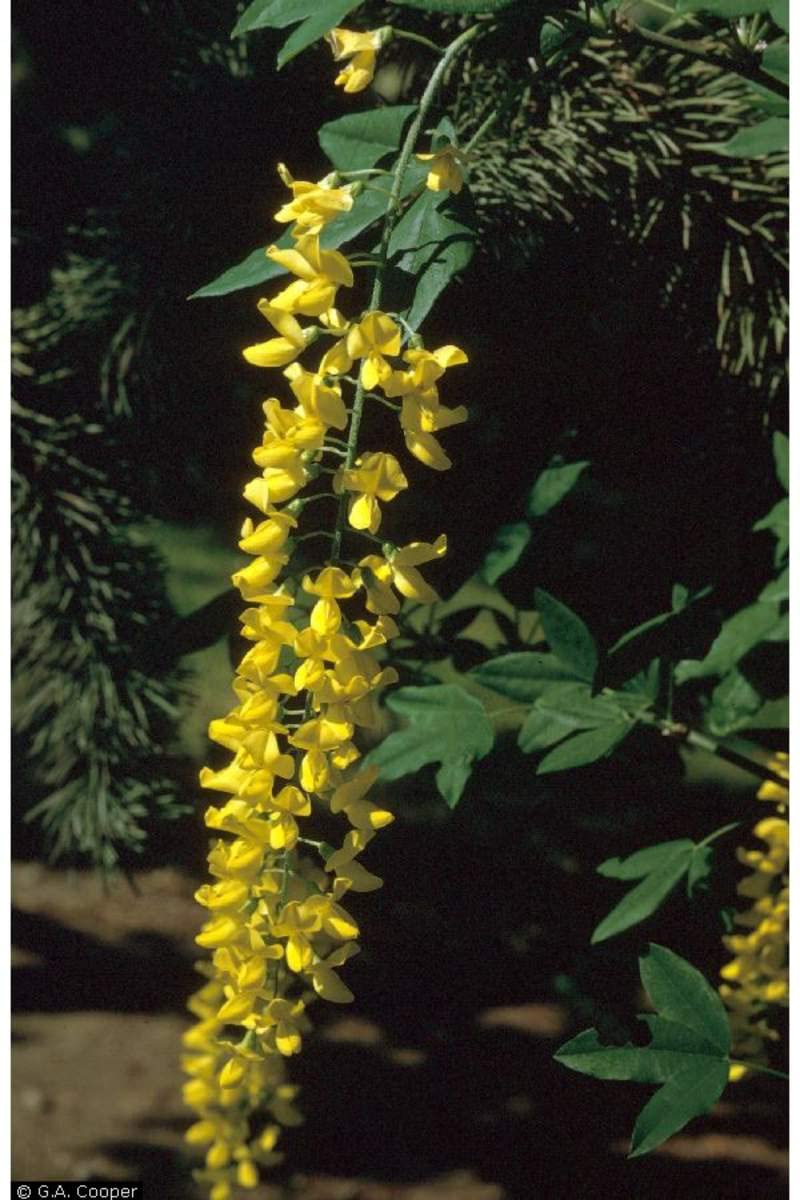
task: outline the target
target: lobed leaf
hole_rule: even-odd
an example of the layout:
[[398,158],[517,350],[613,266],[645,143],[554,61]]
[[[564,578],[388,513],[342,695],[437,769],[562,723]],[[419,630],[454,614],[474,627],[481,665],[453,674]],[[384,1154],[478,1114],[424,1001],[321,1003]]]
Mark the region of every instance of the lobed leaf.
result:
[[379,766],[381,779],[392,780],[414,772],[430,763],[441,763],[436,779],[441,794],[451,808],[458,803],[475,761],[489,753],[494,743],[493,728],[480,702],[456,685],[445,684],[427,687],[405,687],[394,692],[387,698],[387,707],[409,723],[406,727],[389,734],[366,758],[365,762]]
[[729,1072],[730,1030],[723,1002],[698,970],[668,949],[651,943],[647,954],[640,958],[641,979],[659,1013],[641,1017],[651,1033],[650,1042],[645,1046],[601,1044],[596,1028],[585,1031],[561,1047],[554,1058],[569,1068],[602,1079],[628,1080],[662,1085],[639,1114],[632,1136],[631,1157],[647,1153],[680,1129],[693,1117],[709,1111],[726,1087]]

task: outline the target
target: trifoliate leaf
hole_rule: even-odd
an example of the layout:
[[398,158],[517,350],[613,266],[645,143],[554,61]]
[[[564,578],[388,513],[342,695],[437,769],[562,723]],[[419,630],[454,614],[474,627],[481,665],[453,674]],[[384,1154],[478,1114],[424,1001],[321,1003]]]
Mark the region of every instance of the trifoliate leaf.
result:
[[543,516],[558,504],[574,487],[583,471],[590,465],[589,461],[579,461],[547,468],[539,475],[527,499],[526,514],[529,518],[537,518]]
[[493,586],[516,565],[529,543],[532,533],[530,525],[525,521],[501,526],[495,533],[493,542],[483,561],[480,571],[481,578],[488,584]]
[[597,669],[598,657],[596,645],[592,636],[582,619],[566,605],[542,589],[535,589],[535,605],[540,617],[549,646],[562,662],[582,679],[591,682]]
[[640,957],[640,976],[659,1014],[639,1017],[650,1030],[650,1042],[645,1046],[602,1045],[595,1029],[587,1030],[563,1045],[554,1058],[568,1068],[602,1079],[626,1080],[663,1085],[639,1114],[633,1134],[630,1156],[644,1155],[680,1129],[693,1117],[709,1111],[728,1083],[730,1032],[727,1015],[718,995],[696,968],[668,949],[651,943],[647,955]]
[[371,168],[383,157],[398,150],[406,123],[416,111],[416,105],[392,105],[363,112],[346,115],[323,125],[318,132],[318,139],[321,147],[335,168],[342,171],[350,171]]
[[451,809],[458,803],[475,760],[482,758],[491,751],[494,743],[493,728],[480,702],[456,685],[439,685],[428,687],[410,687],[398,689],[387,698],[387,707],[408,723],[406,727],[390,734],[366,757],[366,762],[380,767],[381,779],[392,780],[414,772],[429,763],[441,763],[436,779],[439,790]]
[[711,843],[738,826],[737,822],[721,827],[697,844],[690,839],[680,839],[657,844],[634,853],[623,859],[615,858],[606,860],[597,867],[597,872],[604,876],[621,880],[641,880],[598,925],[591,936],[592,944],[596,944],[620,933],[644,920],[656,911],[686,874],[689,896],[706,881],[710,873],[712,856]]
[[531,652],[515,652],[496,657],[474,668],[470,673],[471,677],[482,686],[519,703],[532,703],[554,682],[577,681],[575,672],[567,668],[554,654]]
[[537,775],[574,768],[590,764],[610,753],[613,748],[623,740],[632,727],[631,721],[619,721],[594,729],[577,733],[559,745],[542,759],[537,768]]
[[[687,872],[696,848],[694,843],[687,838],[654,846],[631,856],[626,860],[608,860],[597,868],[599,873],[620,878],[641,878],[641,882],[624,896],[612,911],[598,924],[591,937],[592,944],[596,944],[620,933],[643,921],[657,910]],[[617,871],[636,871],[636,874],[615,874],[615,863]]]

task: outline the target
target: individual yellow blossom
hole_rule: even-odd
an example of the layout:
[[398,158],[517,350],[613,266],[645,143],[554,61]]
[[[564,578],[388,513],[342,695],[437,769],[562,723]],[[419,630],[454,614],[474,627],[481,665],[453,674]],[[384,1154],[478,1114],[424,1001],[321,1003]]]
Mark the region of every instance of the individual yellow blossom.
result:
[[284,366],[295,359],[302,350],[309,344],[316,333],[312,330],[304,331],[291,313],[277,307],[265,299],[258,302],[258,310],[270,323],[280,336],[245,348],[242,353],[245,359],[253,365],[261,367],[277,367]]
[[346,490],[357,494],[350,502],[348,517],[353,528],[375,533],[380,526],[381,512],[378,501],[390,501],[402,490],[408,487],[408,482],[394,455],[382,452],[374,452],[363,455],[356,460],[354,467],[340,469],[334,478],[334,491],[338,494]]
[[334,61],[339,62],[349,58],[351,61],[340,71],[335,80],[335,84],[342,87],[346,93],[356,93],[364,90],[373,79],[375,69],[377,53],[383,43],[384,35],[381,29],[365,32],[357,32],[338,27],[329,31],[325,36],[332,49]]
[[353,286],[353,274],[347,259],[340,251],[320,248],[318,233],[307,233],[298,238],[293,248],[284,249],[274,245],[267,248],[266,256],[299,278],[272,299],[271,304],[275,307],[309,316],[319,316],[333,306],[339,286]]
[[451,467],[452,463],[434,435],[435,432],[466,421],[468,412],[464,406],[451,409],[438,405],[432,409],[413,396],[405,396],[402,402],[400,420],[407,448],[411,454],[425,465],[437,470],[445,470]]
[[331,177],[327,176],[318,183],[294,180],[285,165],[280,163],[277,168],[282,182],[293,192],[293,199],[281,207],[275,215],[275,220],[284,223],[297,222],[295,236],[299,238],[308,233],[319,233],[328,222],[343,212],[349,212],[353,205],[352,185],[337,186]]
[[348,574],[339,567],[325,567],[313,581],[309,575],[305,576],[302,583],[303,590],[309,594],[320,597],[311,612],[310,625],[313,631],[323,637],[330,637],[337,632],[341,623],[341,610],[336,600],[349,598],[355,594],[356,586]]
[[290,364],[283,373],[290,380],[290,386],[298,401],[303,415],[315,418],[325,426],[341,430],[346,429],[349,420],[339,385],[326,383],[323,376],[306,370],[297,362]]
[[447,144],[430,153],[418,153],[415,157],[422,162],[431,162],[425,185],[434,192],[447,191],[457,194],[461,191],[464,181],[464,171],[471,157],[466,152],[451,144]]
[[426,402],[435,403],[438,399],[436,393],[429,399],[427,395],[449,367],[468,363],[467,355],[458,347],[448,344],[433,351],[417,348],[407,349],[402,356],[408,367],[404,370],[394,370],[383,385],[387,395],[392,397],[412,393],[426,393]]

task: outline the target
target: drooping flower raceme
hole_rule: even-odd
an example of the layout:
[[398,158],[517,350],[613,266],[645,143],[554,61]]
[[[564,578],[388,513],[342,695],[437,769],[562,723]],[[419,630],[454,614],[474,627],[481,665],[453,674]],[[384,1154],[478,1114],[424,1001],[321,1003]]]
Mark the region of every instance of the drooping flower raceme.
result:
[[[280,176],[292,194],[275,219],[292,224],[293,246],[266,251],[293,279],[257,307],[275,335],[243,350],[247,362],[273,371],[289,399],[270,396],[263,402],[264,432],[252,455],[257,471],[242,492],[253,512],[242,525],[239,547],[251,560],[232,576],[245,604],[240,632],[249,644],[234,678],[235,706],[209,726],[210,739],[230,754],[229,762],[201,771],[201,784],[220,797],[206,812],[205,823],[215,836],[208,858],[211,880],[195,893],[208,916],[196,942],[211,954],[198,968],[206,979],[189,1004],[197,1023],[184,1035],[185,1100],[197,1114],[186,1138],[205,1151],[205,1165],[196,1176],[209,1187],[211,1200],[229,1200],[235,1188],[253,1189],[261,1168],[277,1163],[280,1128],[300,1121],[285,1063],[300,1050],[309,1025],[306,1009],[316,997],[343,1004],[354,997],[341,972],[358,949],[359,926],[348,908],[348,893],[371,892],[382,883],[359,859],[394,816],[370,795],[378,771],[359,764],[358,729],[377,725],[377,695],[398,677],[385,660],[403,598],[430,604],[438,598],[418,568],[443,556],[447,540],[359,548],[359,538],[375,542],[387,506],[410,485],[399,460],[385,449],[358,447],[358,422],[342,391],[355,368],[359,375],[358,393],[367,404],[372,393],[396,408],[406,445],[414,458],[439,471],[451,464],[434,435],[466,419],[466,409],[440,405],[438,387],[446,370],[467,360],[455,345],[427,351],[416,334],[413,347],[394,316],[374,309],[348,319],[335,305],[355,281],[346,255],[320,246],[320,231],[353,203],[352,188],[329,176],[318,183],[298,182],[281,165]],[[332,547],[327,559],[303,572],[294,564],[300,538]],[[330,845],[318,836],[339,823],[339,845]],[[343,32],[337,29],[339,57],[347,57]],[[297,361],[313,348],[317,365]],[[354,557],[343,557],[350,541]]]
[[[738,884],[737,893],[750,901],[750,907],[733,918],[741,930],[722,939],[734,956],[721,970],[720,994],[729,1011],[733,1037],[733,1055],[747,1062],[762,1063],[766,1062],[766,1042],[778,1040],[778,1033],[768,1024],[768,1015],[771,1005],[787,1006],[789,1001],[788,946],[789,890],[788,886],[789,822],[784,816],[766,816],[755,825],[753,832],[766,848],[739,848],[737,858],[752,871]],[[779,813],[785,813],[789,800],[787,755],[779,752],[770,763],[771,769],[786,778],[787,787],[768,781],[760,788],[757,798],[777,803]],[[741,1079],[747,1072],[746,1066],[737,1064],[731,1067],[730,1080]]]

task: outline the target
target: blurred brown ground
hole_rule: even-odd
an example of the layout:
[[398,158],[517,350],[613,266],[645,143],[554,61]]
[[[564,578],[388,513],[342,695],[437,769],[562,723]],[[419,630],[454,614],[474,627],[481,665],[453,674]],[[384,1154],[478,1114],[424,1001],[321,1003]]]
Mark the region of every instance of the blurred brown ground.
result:
[[[408,1022],[384,992],[384,1020],[378,1021],[357,1001],[348,1010],[320,1005],[314,1014],[320,1030],[300,1057],[308,1124],[288,1146],[291,1166],[280,1182],[247,1194],[258,1200],[527,1200],[567,1195],[777,1197],[786,1189],[787,1152],[756,1129],[775,1129],[780,1098],[760,1089],[731,1091],[716,1111],[665,1145],[644,1167],[624,1160],[631,1108],[622,1093],[587,1083],[551,1064],[551,1052],[571,1026],[566,1005],[539,1001],[483,1007],[448,1031],[432,1034],[424,995],[417,1015],[419,1038],[410,1037]],[[33,862],[13,867],[14,931],[13,1176],[22,1179],[144,1179],[147,1200],[194,1200],[180,1137],[187,1118],[180,1099],[179,1055],[183,1000],[192,983],[192,938],[200,919],[191,878],[171,868],[138,873],[106,889],[92,873],[56,871]],[[414,917],[398,904],[394,912],[400,925]],[[591,1180],[582,1173],[593,1162],[597,1173]]]

